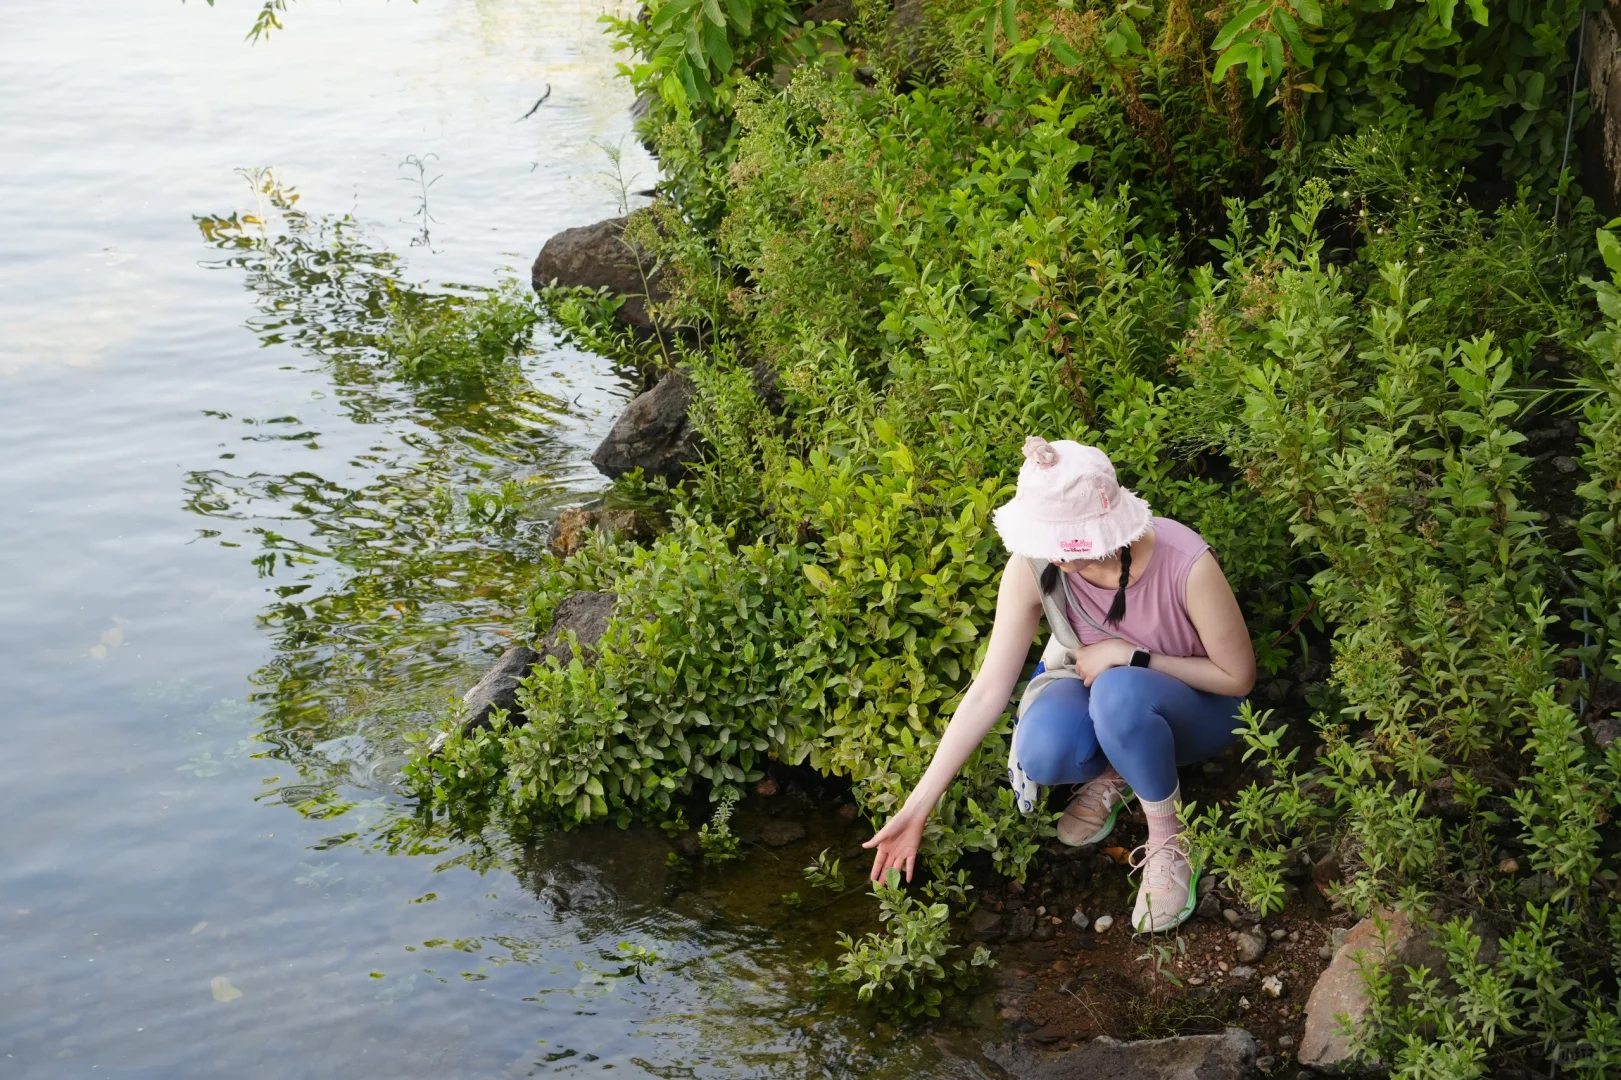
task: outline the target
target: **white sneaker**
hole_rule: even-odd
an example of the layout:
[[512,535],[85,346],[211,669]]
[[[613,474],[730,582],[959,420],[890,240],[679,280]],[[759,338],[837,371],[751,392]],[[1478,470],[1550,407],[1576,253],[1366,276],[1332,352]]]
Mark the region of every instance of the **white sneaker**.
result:
[[1171,929],[1181,924],[1191,915],[1196,904],[1199,869],[1191,860],[1184,839],[1179,835],[1156,844],[1144,844],[1131,853],[1132,872],[1142,871],[1142,878],[1132,916],[1134,933],[1153,933]]
[[1111,768],[1107,773],[1080,786],[1071,799],[1057,825],[1057,837],[1063,844],[1076,847],[1096,843],[1107,837],[1114,827],[1120,811],[1134,796],[1128,784]]

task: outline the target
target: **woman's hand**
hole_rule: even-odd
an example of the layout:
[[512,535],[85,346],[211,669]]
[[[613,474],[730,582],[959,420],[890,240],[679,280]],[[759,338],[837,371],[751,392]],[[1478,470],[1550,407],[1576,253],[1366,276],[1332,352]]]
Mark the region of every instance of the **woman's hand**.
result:
[[1110,639],[1082,647],[1075,652],[1075,670],[1081,677],[1085,686],[1090,687],[1099,675],[1110,668],[1129,665],[1135,650],[1134,645],[1119,639]]
[[914,866],[928,814],[904,806],[869,840],[862,844],[865,849],[877,848],[869,880],[876,882],[884,881],[889,869],[901,870],[909,884],[912,880]]

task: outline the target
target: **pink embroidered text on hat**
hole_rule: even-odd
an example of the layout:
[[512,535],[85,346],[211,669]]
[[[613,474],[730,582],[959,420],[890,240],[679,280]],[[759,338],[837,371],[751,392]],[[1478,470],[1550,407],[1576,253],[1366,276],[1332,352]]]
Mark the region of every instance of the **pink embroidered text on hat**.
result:
[[1101,450],[1066,439],[1051,443],[1032,435],[1024,444],[1025,461],[1020,470],[1015,497],[995,512],[992,519],[1006,547],[1013,554],[1054,561],[1107,558],[1144,535],[1150,527],[1152,515],[1146,501],[1119,484],[1113,467]]

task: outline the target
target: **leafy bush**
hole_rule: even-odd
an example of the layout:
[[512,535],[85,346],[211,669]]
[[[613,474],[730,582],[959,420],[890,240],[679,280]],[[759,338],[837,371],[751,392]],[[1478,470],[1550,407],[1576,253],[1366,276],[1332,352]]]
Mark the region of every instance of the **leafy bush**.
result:
[[[1202,8],[934,1],[911,42],[866,4],[821,59],[778,81],[751,80],[701,40],[710,86],[711,129],[653,125],[672,186],[636,238],[663,261],[670,311],[694,331],[665,358],[692,374],[706,459],[679,490],[633,492],[662,503],[678,527],[646,549],[604,540],[545,567],[527,609],[536,633],[570,590],[607,589],[621,598],[596,661],[537,670],[522,693],[530,725],[455,739],[431,772],[440,805],[483,800],[569,823],[669,816],[675,798],[736,789],[773,757],[848,778],[864,814],[881,821],[917,781],[983,653],[1002,559],[988,516],[1009,495],[1023,434],[1071,437],[1105,448],[1130,486],[1210,539],[1245,607],[1263,672],[1312,682],[1311,714],[1246,708],[1241,736],[1260,778],[1224,804],[1195,808],[1191,832],[1204,860],[1263,911],[1285,904],[1284,868],[1337,850],[1344,870],[1335,899],[1358,914],[1395,904],[1442,931],[1448,972],[1370,972],[1377,1007],[1359,1044],[1406,1076],[1473,1076],[1510,1057],[1603,1074],[1621,1036],[1613,1019],[1621,941],[1614,824],[1621,741],[1601,749],[1588,727],[1612,709],[1621,648],[1615,519],[1621,506],[1621,291],[1582,276],[1596,253],[1621,272],[1621,247],[1578,201],[1575,224],[1551,225],[1538,203],[1555,184],[1542,141],[1562,125],[1564,46],[1579,8],[1549,5],[1410,5],[1379,19],[1297,3],[1221,9],[1221,39]],[[947,963],[950,905],[967,903],[962,858],[1022,878],[1051,827],[1045,815],[1020,816],[1003,781],[1006,723],[967,764],[925,833],[933,902],[879,886],[886,933],[846,941],[836,977],[903,1012],[926,1015],[975,964]],[[1527,437],[1579,408],[1573,478]],[[1495,206],[1459,170],[1491,151],[1520,194]],[[618,28],[652,71],[682,18],[715,20],[690,4],[655,32]],[[603,303],[577,298],[556,317],[611,349]],[[762,368],[779,379],[786,407],[770,412],[753,389]],[[1472,942],[1489,928],[1504,944],[1489,963]],[[1237,83],[1255,62],[1270,104]],[[1213,53],[1235,58],[1214,84],[1204,74]],[[796,33],[786,7],[768,56]]]
[[957,946],[951,944],[950,907],[942,901],[926,903],[908,894],[901,884],[899,871],[891,870],[887,881],[872,886],[879,903],[879,918],[887,930],[868,934],[857,940],[841,934],[839,940],[845,952],[831,974],[836,981],[856,987],[860,1001],[874,1001],[886,1010],[909,1016],[937,1016],[944,996],[940,983],[961,989],[976,981],[981,971],[995,965],[986,947],[976,945],[969,959],[944,960]]

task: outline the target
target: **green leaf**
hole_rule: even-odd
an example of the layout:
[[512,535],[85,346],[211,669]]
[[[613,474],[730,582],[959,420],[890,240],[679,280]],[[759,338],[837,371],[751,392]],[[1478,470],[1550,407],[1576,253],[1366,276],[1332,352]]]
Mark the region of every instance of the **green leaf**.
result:
[[806,563],[801,568],[805,576],[815,588],[825,593],[831,592],[834,584],[830,575],[821,567],[812,563]]
[[1078,67],[1082,62],[1081,56],[1062,38],[1055,36],[1049,38],[1048,46],[1055,58],[1066,67]]
[[1280,7],[1273,12],[1273,24],[1288,46],[1296,64],[1305,68],[1314,67],[1314,49],[1303,39],[1298,25],[1286,9]]
[[1021,39],[1016,20],[1017,6],[1017,0],[1002,0],[1001,7],[1001,21],[1003,32],[1010,42],[1018,43]]
[[997,24],[997,18],[994,4],[987,9],[985,32],[985,46],[987,60],[995,59],[995,48]]
[[[1259,39],[1262,45],[1265,63],[1265,69],[1268,79],[1276,79],[1284,73],[1285,67],[1282,41],[1280,35],[1273,31],[1263,31]],[[1260,92],[1257,88],[1255,96],[1259,97]]]
[[1596,233],[1598,250],[1606,265],[1613,274],[1621,275],[1621,240],[1617,239],[1616,235],[1606,229],[1598,229]]
[[1443,28],[1449,31],[1452,29],[1452,22],[1457,0],[1428,0],[1428,5],[1432,13],[1441,24]]
[[1219,51],[1226,49],[1242,31],[1246,29],[1271,7],[1270,0],[1262,0],[1243,9],[1223,26],[1212,43],[1212,49]]
[[703,0],[703,11],[705,19],[717,27],[724,29],[726,25],[726,17],[719,4],[719,0]]
[[704,47],[709,58],[720,72],[729,72],[733,67],[734,59],[725,31],[705,21],[703,32]]
[[[1293,9],[1303,22],[1313,27],[1322,25],[1322,12],[1317,0],[1293,0]],[[1474,0],[1474,2],[1482,2],[1482,0]]]
[[1254,45],[1246,42],[1228,48],[1217,60],[1212,77],[1217,80],[1221,79],[1228,69],[1237,65],[1247,63],[1254,54],[1258,51]]
[[1483,0],[1466,0],[1466,4],[1469,10],[1472,19],[1480,26],[1488,26],[1488,11]]

